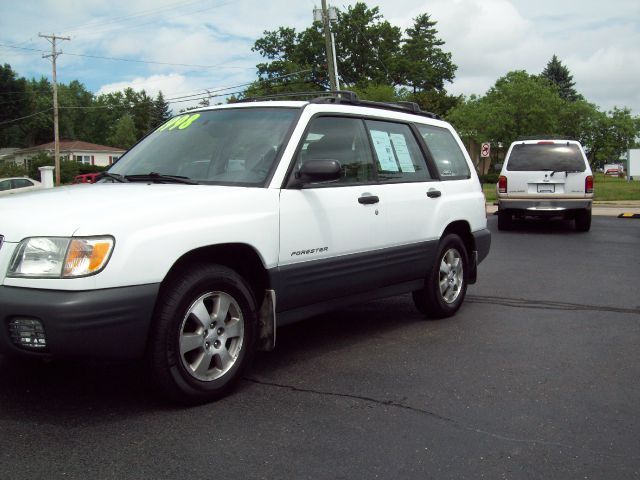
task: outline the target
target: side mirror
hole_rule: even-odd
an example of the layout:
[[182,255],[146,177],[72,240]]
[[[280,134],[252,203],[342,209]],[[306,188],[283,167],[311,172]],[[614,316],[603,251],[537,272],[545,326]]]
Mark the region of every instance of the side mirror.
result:
[[322,159],[317,160],[310,160],[304,163],[300,169],[296,174],[296,178],[295,187],[300,188],[307,184],[329,182],[339,180],[342,174],[342,168],[338,160]]

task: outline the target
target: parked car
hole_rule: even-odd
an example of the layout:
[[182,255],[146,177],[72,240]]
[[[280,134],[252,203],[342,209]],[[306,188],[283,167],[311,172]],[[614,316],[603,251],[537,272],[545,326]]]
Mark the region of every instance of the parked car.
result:
[[99,179],[100,175],[100,173],[90,173],[86,174],[83,174],[75,176],[72,183],[74,184],[83,183],[94,183]]
[[[359,101],[354,93],[342,93],[307,101],[243,102],[191,111],[171,119],[127,152],[92,188],[59,187],[36,199],[28,195],[0,205],[1,231],[5,238],[0,253],[0,353],[22,355],[146,359],[150,374],[164,395],[183,403],[206,402],[225,394],[243,373],[256,350],[274,348],[276,327],[359,302],[411,291],[417,309],[433,319],[451,316],[461,307],[468,284],[476,282],[478,264],[488,255],[491,237],[487,227],[484,196],[472,162],[451,125],[412,106]],[[95,216],[95,205],[110,205]]]
[[9,195],[17,193],[25,192],[30,190],[42,188],[42,184],[39,182],[30,178],[24,177],[12,177],[10,178],[4,178],[0,179],[0,196]]
[[561,216],[574,220],[576,229],[583,232],[590,230],[594,183],[592,172],[583,149],[579,142],[572,140],[541,139],[518,141],[512,143],[507,153],[497,185],[498,215],[498,229],[503,230],[511,229],[513,216],[519,218]]

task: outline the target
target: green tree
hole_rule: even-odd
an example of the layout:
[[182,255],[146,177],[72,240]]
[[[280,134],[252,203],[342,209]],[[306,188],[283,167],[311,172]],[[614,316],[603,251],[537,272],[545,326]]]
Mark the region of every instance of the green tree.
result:
[[23,78],[19,78],[9,64],[0,65],[0,148],[5,147],[19,147],[26,146],[24,140],[24,133],[21,122],[13,120],[29,115],[32,111],[31,97],[27,81]]
[[541,77],[545,78],[558,88],[558,91],[561,98],[568,101],[575,101],[583,98],[574,88],[575,84],[573,77],[570,73],[568,68],[562,64],[555,54],[547,64],[541,75]]
[[[409,86],[414,92],[432,90],[444,91],[444,83],[453,79],[456,67],[451,63],[451,55],[440,48],[444,44],[436,35],[435,24],[426,13],[416,18],[414,26],[406,31],[407,37],[403,39],[402,30],[385,20],[377,7],[369,8],[361,1],[338,12],[338,21],[331,26],[335,36],[336,53],[340,83],[343,87],[362,91],[383,86],[400,87]],[[273,31],[265,31],[263,36],[256,41],[252,50],[259,53],[266,61],[257,65],[259,79],[244,92],[245,97],[285,92],[326,90],[329,84],[325,46],[321,23],[317,22],[300,33],[289,27],[281,27]],[[398,96],[407,95],[399,91]]]
[[489,141],[495,143],[509,144],[518,137],[532,135],[552,135],[561,132],[558,112],[562,110],[564,105],[555,88],[539,77],[522,71],[513,71],[498,80],[485,96],[480,98],[473,97],[452,109],[447,117],[463,135],[478,142]]
[[165,99],[161,91],[159,91],[154,101],[153,108],[153,115],[152,128],[156,128],[171,118],[172,115],[169,103]]
[[133,120],[129,114],[125,114],[117,121],[113,127],[111,136],[109,137],[108,144],[111,146],[128,149],[135,144],[137,140],[136,127]]
[[94,98],[92,93],[88,91],[84,85],[76,80],[72,80],[69,84],[60,84],[58,90],[59,118],[60,138],[76,140],[84,140],[90,138],[93,130],[91,108],[93,105]]
[[[335,33],[336,45],[336,52],[339,74],[343,84],[359,86],[366,86],[371,84],[396,86],[400,83],[397,63],[400,55],[402,33],[400,28],[392,25],[384,19],[378,7],[368,8],[365,3],[359,2],[343,11],[338,11],[338,20],[332,27]],[[320,29],[320,24],[316,22],[316,28]],[[324,44],[320,49],[324,53]]]
[[400,58],[398,62],[399,76],[399,83],[410,87],[414,93],[421,91],[443,91],[445,81],[452,82],[457,68],[451,61],[451,54],[442,50],[444,42],[437,37],[436,22],[431,20],[429,15],[425,13],[414,18],[414,25],[406,30],[407,37],[403,42]]
[[606,114],[601,114],[593,130],[594,132],[592,143],[587,146],[591,163],[596,166],[601,166],[605,163],[610,162],[617,162],[623,153],[636,145],[636,138],[640,136],[640,117],[632,117],[630,109],[614,107],[614,109]]

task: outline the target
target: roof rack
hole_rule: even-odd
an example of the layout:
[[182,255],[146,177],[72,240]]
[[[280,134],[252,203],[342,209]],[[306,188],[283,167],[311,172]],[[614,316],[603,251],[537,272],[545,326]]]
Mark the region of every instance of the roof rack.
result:
[[247,98],[238,100],[236,103],[256,102],[257,101],[280,99],[303,97],[312,98],[311,103],[317,103],[312,101],[321,98],[331,98],[344,96],[349,98],[352,101],[357,101],[357,96],[354,92],[348,91],[310,91],[306,92],[292,92],[278,93],[267,95]]
[[383,109],[415,114],[435,119],[440,119],[440,117],[434,113],[422,111],[418,104],[414,102],[403,101],[393,102],[381,102],[364,100],[360,100],[355,92],[342,90],[335,91],[311,92],[296,92],[280,93],[257,97],[246,98],[238,101],[239,103],[300,97],[311,97],[308,103],[319,104],[341,104]]
[[324,92],[336,95],[324,96],[310,100],[310,103],[325,103],[346,104],[350,105],[384,109],[389,110],[415,114],[435,119],[440,119],[440,117],[434,113],[422,111],[417,103],[405,101],[391,102],[381,102],[365,100],[360,100],[355,92],[347,91]]

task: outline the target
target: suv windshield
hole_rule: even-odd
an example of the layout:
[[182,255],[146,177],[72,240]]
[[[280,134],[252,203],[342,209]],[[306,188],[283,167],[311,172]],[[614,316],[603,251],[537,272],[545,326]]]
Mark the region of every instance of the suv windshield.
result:
[[578,145],[566,143],[541,143],[537,144],[518,144],[514,146],[508,159],[506,170],[513,171],[538,171],[542,170],[563,171],[571,171],[582,172],[586,170],[585,162]]
[[121,175],[124,179],[135,181],[141,178],[151,179],[172,176],[207,184],[257,186],[264,183],[285,137],[298,113],[296,108],[255,107],[216,110],[186,113],[168,121],[134,147],[109,169],[109,173]]

